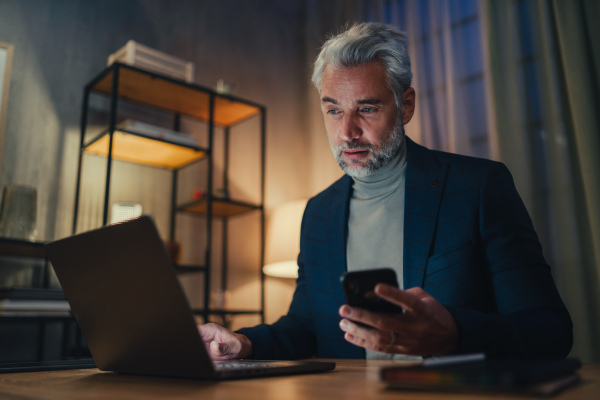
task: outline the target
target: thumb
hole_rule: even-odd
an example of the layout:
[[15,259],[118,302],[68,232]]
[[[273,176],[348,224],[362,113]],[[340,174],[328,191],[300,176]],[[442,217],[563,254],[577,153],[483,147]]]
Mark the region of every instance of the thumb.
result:
[[226,354],[227,346],[223,343],[219,343],[216,341],[211,341],[210,345],[210,349],[213,354],[217,356],[221,356],[225,354]]
[[232,341],[228,341],[220,343],[216,341],[212,341],[210,344],[210,349],[212,353],[216,356],[228,356],[233,349],[232,348],[234,347]]

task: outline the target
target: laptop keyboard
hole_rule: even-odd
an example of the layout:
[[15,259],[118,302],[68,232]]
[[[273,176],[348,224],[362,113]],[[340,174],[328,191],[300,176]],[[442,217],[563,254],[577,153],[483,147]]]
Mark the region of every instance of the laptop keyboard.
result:
[[270,363],[260,362],[219,362],[215,364],[215,368],[218,370],[246,369],[251,368],[273,368],[278,366]]

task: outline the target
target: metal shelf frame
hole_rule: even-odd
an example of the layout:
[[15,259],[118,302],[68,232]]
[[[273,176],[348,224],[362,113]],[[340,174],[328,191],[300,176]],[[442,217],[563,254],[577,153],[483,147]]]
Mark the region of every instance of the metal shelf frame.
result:
[[[208,129],[208,148],[193,148],[164,140],[155,140],[169,146],[177,146],[199,152],[198,158],[182,165],[167,169],[172,170],[172,182],[169,239],[175,241],[176,219],[177,213],[202,214],[206,220],[206,248],[204,266],[175,266],[179,273],[204,273],[204,309],[194,311],[208,321],[210,315],[215,314],[210,308],[212,222],[215,217],[222,218],[223,228],[221,278],[221,289],[225,291],[227,284],[227,224],[230,217],[255,210],[260,211],[260,310],[234,311],[221,310],[216,314],[228,313],[234,315],[247,313],[259,315],[264,324],[265,294],[264,284],[265,278],[261,268],[264,263],[265,219],[264,211],[265,185],[266,107],[247,100],[217,93],[211,89],[198,85],[189,83],[120,63],[114,63],[99,74],[84,87],[80,126],[81,133],[79,149],[72,234],[77,233],[83,161],[88,148],[93,143],[108,137],[108,148],[106,154],[106,176],[102,217],[102,226],[106,226],[108,222],[111,176],[115,154],[115,137],[119,130],[117,126],[117,111],[121,100],[159,110],[172,112],[174,116],[173,130],[178,131],[182,114],[206,122]],[[214,158],[212,153],[216,126],[223,127],[225,161],[223,181],[224,189],[228,192],[230,148],[229,143],[230,127],[256,115],[260,115],[260,204],[251,204],[235,200],[218,198],[213,195]],[[178,176],[180,170],[200,160],[208,160],[206,197],[199,202],[177,205]],[[108,128],[101,134],[85,142],[91,93],[103,94],[110,97]],[[215,215],[215,205],[219,212]]]

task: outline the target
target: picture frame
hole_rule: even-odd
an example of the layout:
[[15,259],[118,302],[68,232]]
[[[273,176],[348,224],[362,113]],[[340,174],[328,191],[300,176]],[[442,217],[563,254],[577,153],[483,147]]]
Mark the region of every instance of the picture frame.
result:
[[[11,70],[14,46],[8,43],[0,42],[0,149],[3,149],[5,127],[6,125],[7,111],[7,107],[10,83]],[[0,161],[2,156],[0,151]]]

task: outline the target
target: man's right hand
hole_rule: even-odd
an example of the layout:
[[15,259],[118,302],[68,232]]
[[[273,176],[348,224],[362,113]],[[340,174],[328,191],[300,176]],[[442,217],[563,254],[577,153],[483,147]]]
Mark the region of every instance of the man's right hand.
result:
[[252,351],[252,343],[245,335],[233,332],[223,327],[213,323],[210,323],[202,325],[198,325],[198,330],[212,360],[218,361],[245,358],[251,357]]

